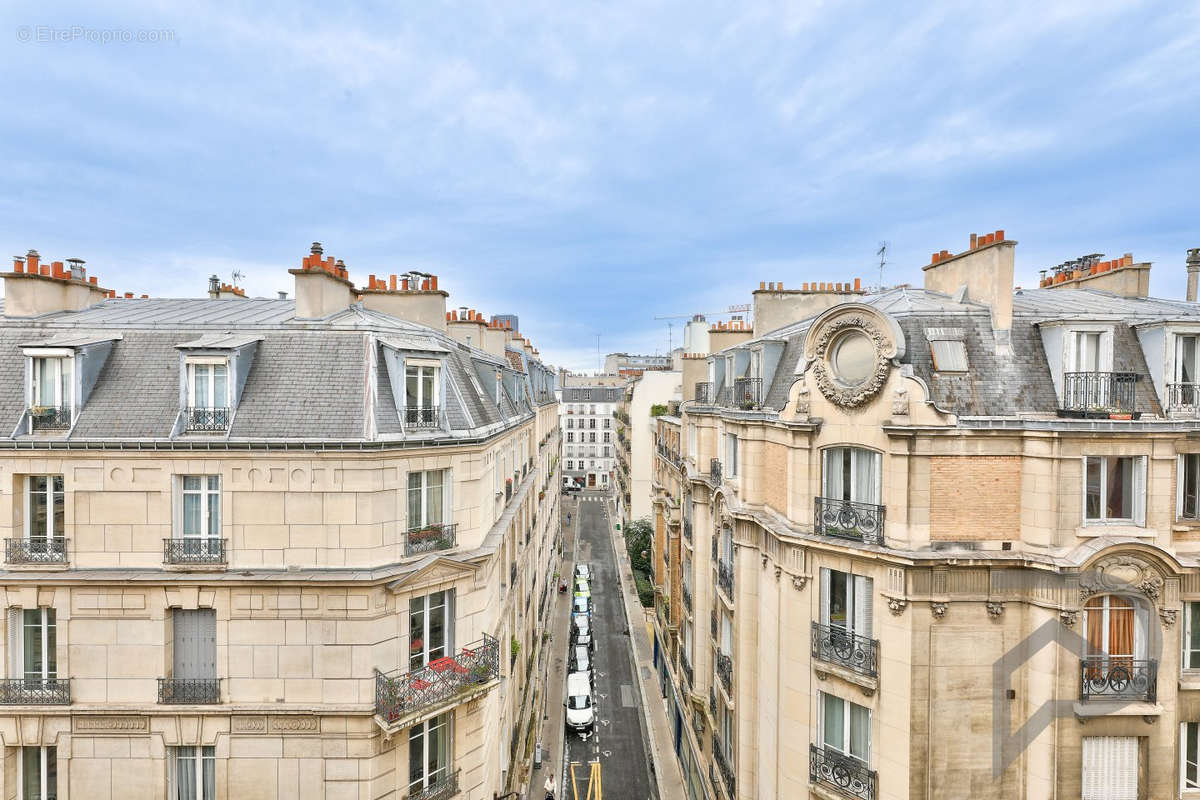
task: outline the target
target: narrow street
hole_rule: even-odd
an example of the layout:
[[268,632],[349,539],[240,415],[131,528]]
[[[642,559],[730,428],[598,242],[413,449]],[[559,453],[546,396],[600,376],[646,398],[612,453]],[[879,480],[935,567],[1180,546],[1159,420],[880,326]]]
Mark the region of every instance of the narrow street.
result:
[[[593,623],[596,635],[595,666],[595,697],[598,723],[594,734],[585,741],[575,734],[567,734],[564,773],[571,762],[579,763],[577,771],[580,800],[586,797],[588,763],[598,759],[601,765],[604,796],[610,800],[642,800],[651,796],[648,750],[633,669],[630,635],[618,585],[618,574],[609,529],[612,523],[608,515],[607,495],[587,491],[574,502],[573,527],[577,526],[576,563],[589,562],[596,573],[591,587],[594,603]],[[574,800],[566,774],[567,779],[565,799]],[[565,648],[565,642],[557,642],[558,646]]]

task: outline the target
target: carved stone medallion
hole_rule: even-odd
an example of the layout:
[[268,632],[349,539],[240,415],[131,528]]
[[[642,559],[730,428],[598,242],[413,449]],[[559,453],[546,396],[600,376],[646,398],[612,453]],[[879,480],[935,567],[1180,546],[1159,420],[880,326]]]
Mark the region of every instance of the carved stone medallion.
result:
[[[890,366],[888,354],[895,346],[878,328],[872,319],[856,314],[835,319],[823,328],[817,340],[815,351],[814,374],[818,387],[827,399],[841,407],[856,407],[865,404],[879,392],[887,378]],[[874,370],[866,380],[856,385],[850,385],[839,381],[831,364],[831,347],[840,340],[842,336],[853,331],[865,335],[873,347],[875,354]]]

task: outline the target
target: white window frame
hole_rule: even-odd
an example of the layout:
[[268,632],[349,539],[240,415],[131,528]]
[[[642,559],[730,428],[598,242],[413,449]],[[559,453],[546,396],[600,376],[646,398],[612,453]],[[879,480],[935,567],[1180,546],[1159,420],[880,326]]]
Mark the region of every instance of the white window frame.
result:
[[[406,517],[410,517],[410,494],[413,490],[409,483],[412,476],[420,475],[420,483],[419,491],[421,511],[419,520],[407,519],[408,530],[432,524],[440,524],[444,525],[452,523],[451,514],[452,506],[450,502],[451,476],[451,469],[438,469],[436,470],[416,470],[409,473],[405,483],[405,511]],[[430,475],[434,473],[441,473],[442,481],[441,521],[434,523],[430,522],[429,505]]]
[[[819,695],[818,710],[818,725],[817,738],[822,748],[830,748],[847,757],[853,758],[863,764],[869,766],[871,758],[872,746],[872,712],[870,708],[830,693],[821,691]],[[867,734],[866,739],[867,751],[864,756],[854,755],[851,751],[852,744],[851,717],[851,705],[865,710],[867,718]],[[842,743],[840,747],[826,743],[825,732],[826,704],[830,699],[841,704],[843,721],[842,726]]]
[[[1181,627],[1181,669],[1185,671],[1200,670],[1200,601],[1183,601],[1183,621]],[[1189,667],[1189,655],[1194,655],[1197,666]],[[1198,628],[1194,636],[1190,636],[1194,625]]]
[[[185,539],[219,539],[221,535],[221,483],[219,475],[201,474],[177,475],[177,506],[179,510],[177,517],[176,538]],[[186,522],[186,499],[193,494],[199,496],[201,507],[201,533],[188,534]],[[216,497],[216,533],[210,533],[213,527],[210,509],[210,500]],[[199,479],[202,487],[198,490],[187,489],[187,479]]]
[[[61,499],[63,506],[63,527],[66,528],[65,475],[38,474],[24,476],[24,512],[23,531],[25,540],[43,539],[42,535],[34,536],[33,529],[33,498],[34,494],[33,483],[35,478],[45,478],[47,482],[45,492],[47,496],[47,514],[45,540],[62,539],[65,535],[65,530],[59,532],[56,528],[54,508],[56,498]],[[62,484],[62,489],[55,489],[55,479]]]
[[[58,773],[56,768],[56,778],[55,795],[50,795],[48,784],[50,755],[53,751],[57,768],[57,748],[53,745],[26,745],[20,747],[17,759],[17,800],[50,800],[61,795],[57,787]],[[39,793],[37,797],[29,798],[24,796],[24,756],[26,748],[37,748],[40,752],[39,762],[40,766]]]
[[[1200,722],[1180,722],[1180,765],[1179,769],[1180,781],[1180,792],[1191,790],[1200,789]],[[1191,741],[1195,744],[1192,752],[1189,756],[1188,750],[1189,736],[1188,731],[1190,727],[1192,731]],[[1189,764],[1196,778],[1190,782],[1187,778]]]
[[[1176,511],[1176,519],[1181,520],[1200,521],[1200,453],[1181,453],[1177,456]],[[1186,483],[1189,471],[1187,463],[1189,458],[1193,459],[1195,463],[1191,471],[1194,481],[1195,507],[1191,515],[1185,515]]]
[[[850,501],[874,505],[883,505],[883,485],[882,452],[846,444],[825,447],[821,451],[820,491],[823,498],[843,503],[845,498],[832,496],[834,493],[830,491],[830,464],[834,451],[841,451],[841,463],[844,465],[847,454],[850,459]],[[858,478],[860,470],[869,469],[872,478],[869,497],[861,497]],[[844,480],[844,472],[838,479]],[[846,488],[843,484],[843,495]]]
[[[48,349],[46,350],[30,350],[24,351],[30,360],[30,377],[28,385],[28,403],[29,407],[47,405],[40,402],[40,382],[38,366],[41,361],[54,363],[53,388],[54,403],[49,404],[53,407],[70,406],[73,415],[75,404],[75,380],[76,368],[74,351],[69,349]],[[69,402],[64,402],[64,366],[67,366],[65,378],[70,382]]]
[[[187,380],[187,404],[188,408],[211,409],[232,408],[231,398],[232,392],[231,384],[232,378],[230,367],[231,360],[227,357],[197,357],[186,358]],[[199,368],[208,369],[208,386],[207,397],[197,399],[196,392],[196,375]],[[215,386],[216,369],[219,365],[225,368],[225,395],[223,399],[217,396]],[[203,404],[197,401],[202,400]]]
[[[420,408],[425,409],[438,407],[441,393],[441,363],[423,359],[406,359],[404,369],[404,388],[405,396],[404,407],[409,408]],[[409,369],[417,371],[417,396],[416,401],[411,397],[408,388]],[[423,371],[429,371],[432,397],[428,398],[423,397],[424,391]]]
[[[1146,499],[1148,483],[1148,457],[1144,455],[1091,454],[1082,456],[1081,516],[1084,526],[1109,525],[1129,525],[1145,527]],[[1133,461],[1133,467],[1131,517],[1111,518],[1103,516],[1093,518],[1087,517],[1088,477],[1088,461],[1092,457],[1100,460],[1100,499],[1099,504],[1101,516],[1106,512],[1108,487],[1107,464],[1109,458],[1125,458]]]
[[[843,571],[822,567],[820,573],[820,598],[819,621],[821,625],[841,627],[855,634],[869,639],[873,637],[873,615],[874,595],[873,578]],[[833,578],[835,573],[845,576],[847,589],[846,606],[844,612],[845,624],[832,621],[832,599]]]
[[1113,326],[1108,324],[1076,325],[1069,329],[1063,338],[1065,351],[1063,356],[1064,372],[1088,372],[1093,370],[1081,368],[1079,356],[1079,341],[1081,336],[1094,334],[1098,334],[1096,360],[1097,367],[1094,372],[1111,372],[1113,368]]
[[[180,794],[178,762],[182,760],[195,762],[193,773],[195,777],[195,785],[193,789],[195,800],[215,800],[216,794],[215,765],[215,746],[211,745],[168,746],[169,780],[169,797],[173,800],[177,800]],[[214,772],[213,793],[206,795],[204,791],[204,769],[205,762],[212,763]],[[185,754],[183,750],[189,750],[191,755]]]
[[[48,607],[39,607],[35,609],[26,609],[18,607],[10,607],[8,616],[9,634],[8,645],[9,649],[9,678],[28,681],[39,680],[45,682],[58,679],[57,653],[55,653],[55,669],[50,671],[50,655],[57,646],[57,623],[55,609]],[[42,659],[40,665],[35,664],[31,670],[26,666],[25,633],[30,627],[40,632]],[[31,626],[26,620],[26,611],[33,612],[39,617]],[[50,631],[55,630],[54,643],[52,646]]]
[[[410,598],[407,610],[408,636],[408,651],[405,659],[410,669],[414,669],[412,659],[415,651],[412,645],[412,617],[415,613],[420,615],[422,619],[423,637],[420,648],[421,666],[427,665],[430,661],[438,658],[455,656],[455,623],[456,593],[454,589],[445,589]],[[429,642],[429,632],[432,627],[431,621],[434,611],[441,614],[443,641],[439,652],[431,653]],[[442,594],[441,605],[431,604],[431,596],[439,592]],[[412,601],[421,601],[421,608],[417,613],[412,610]]]

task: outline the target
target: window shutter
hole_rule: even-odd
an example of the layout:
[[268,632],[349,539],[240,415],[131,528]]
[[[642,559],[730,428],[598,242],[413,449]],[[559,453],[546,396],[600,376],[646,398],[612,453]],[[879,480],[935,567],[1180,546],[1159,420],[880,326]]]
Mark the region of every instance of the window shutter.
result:
[[175,610],[174,615],[174,678],[216,678],[215,653],[215,611],[211,609]]
[[822,567],[820,571],[820,624],[825,625],[829,625],[830,619],[830,569]]
[[854,580],[854,612],[853,629],[854,633],[867,638],[872,638],[873,612],[873,580],[868,577],[855,575]]
[[22,634],[22,608],[9,608],[8,615],[7,647],[8,671],[8,678],[24,678],[23,662],[21,650]]
[[1136,737],[1084,737],[1082,743],[1082,800],[1138,800],[1138,741]]
[[444,628],[446,645],[445,650],[447,655],[452,656],[457,652],[455,642],[455,589],[450,589],[445,592]]
[[1146,506],[1147,478],[1146,474],[1148,457],[1144,456],[1134,458],[1134,521],[1136,525],[1144,527],[1146,523]]

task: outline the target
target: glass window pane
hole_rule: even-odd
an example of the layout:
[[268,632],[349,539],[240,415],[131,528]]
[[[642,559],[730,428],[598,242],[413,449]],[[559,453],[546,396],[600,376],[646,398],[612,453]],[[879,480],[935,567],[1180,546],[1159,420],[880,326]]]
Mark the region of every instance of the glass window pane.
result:
[[424,735],[426,723],[422,723],[415,726],[410,730],[409,753],[409,780],[410,792],[414,789],[423,788],[424,780]]
[[47,479],[42,476],[35,476],[30,479],[30,511],[29,530],[31,539],[48,536],[48,516]]
[[183,498],[183,536],[200,536],[202,525],[202,511],[201,496],[196,493],[184,493]]
[[1133,458],[1121,457],[1107,457],[1107,476],[1106,517],[1110,519],[1132,519],[1133,483]]
[[1189,604],[1189,628],[1186,634],[1186,641],[1185,645],[1187,649],[1186,667],[1190,669],[1200,669],[1200,603],[1193,602]]
[[41,609],[24,609],[23,614],[23,633],[24,679],[29,680],[42,680],[42,656],[43,652],[42,641]]
[[849,584],[850,576],[839,571],[830,570],[830,598],[829,621],[831,625],[839,626],[844,628],[848,626]]
[[176,788],[178,800],[196,800],[196,765],[195,748],[190,746],[176,748]]
[[862,384],[874,371],[876,356],[874,346],[866,335],[856,330],[842,335],[834,345],[831,360],[835,376],[844,383],[852,385]]
[[200,408],[207,408],[211,406],[210,399],[210,388],[209,367],[206,365],[193,365],[193,406]]
[[27,746],[22,748],[22,789],[23,797],[41,800],[41,747]]
[[1101,459],[1097,457],[1088,457],[1086,461],[1085,478],[1085,517],[1090,520],[1101,519]]
[[1200,466],[1200,454],[1188,454],[1183,457],[1183,474],[1179,477],[1183,484],[1183,499],[1181,513],[1184,518],[1196,518],[1198,514],[1197,502]]
[[48,678],[57,678],[57,673],[56,647],[57,643],[55,615],[55,609],[46,609],[46,644],[45,653],[46,673]]
[[68,358],[58,359],[60,375],[59,396],[58,406],[68,407],[72,405],[72,395],[73,379],[72,366],[73,360]]
[[850,708],[850,754],[864,761],[868,760],[869,750],[870,728],[870,714],[867,708],[851,703]]
[[208,536],[216,538],[220,536],[220,497],[219,493],[208,493]]
[[427,650],[429,661],[446,655],[446,606],[442,604],[435,608],[431,607],[428,617],[429,621],[428,644]]
[[845,750],[845,738],[843,702],[840,698],[823,694],[823,741],[826,746],[841,752]]
[[425,663],[425,597],[410,598],[410,621],[409,625],[410,653],[410,669],[417,669]]
[[434,376],[435,372],[433,368],[425,368],[422,370],[421,383],[421,395],[423,407],[431,407],[434,402]]
[[60,537],[64,535],[65,529],[65,499],[61,476],[56,476],[53,480],[53,486],[54,488],[52,497],[53,509],[53,525],[48,533],[53,536]]
[[425,510],[427,524],[443,523],[443,489],[440,471],[429,473],[430,484],[426,493]]
[[408,367],[406,370],[406,382],[405,387],[407,408],[419,407],[420,391],[420,381],[416,367]]
[[213,406],[219,408],[228,407],[228,387],[227,374],[228,370],[226,365],[213,365]]

